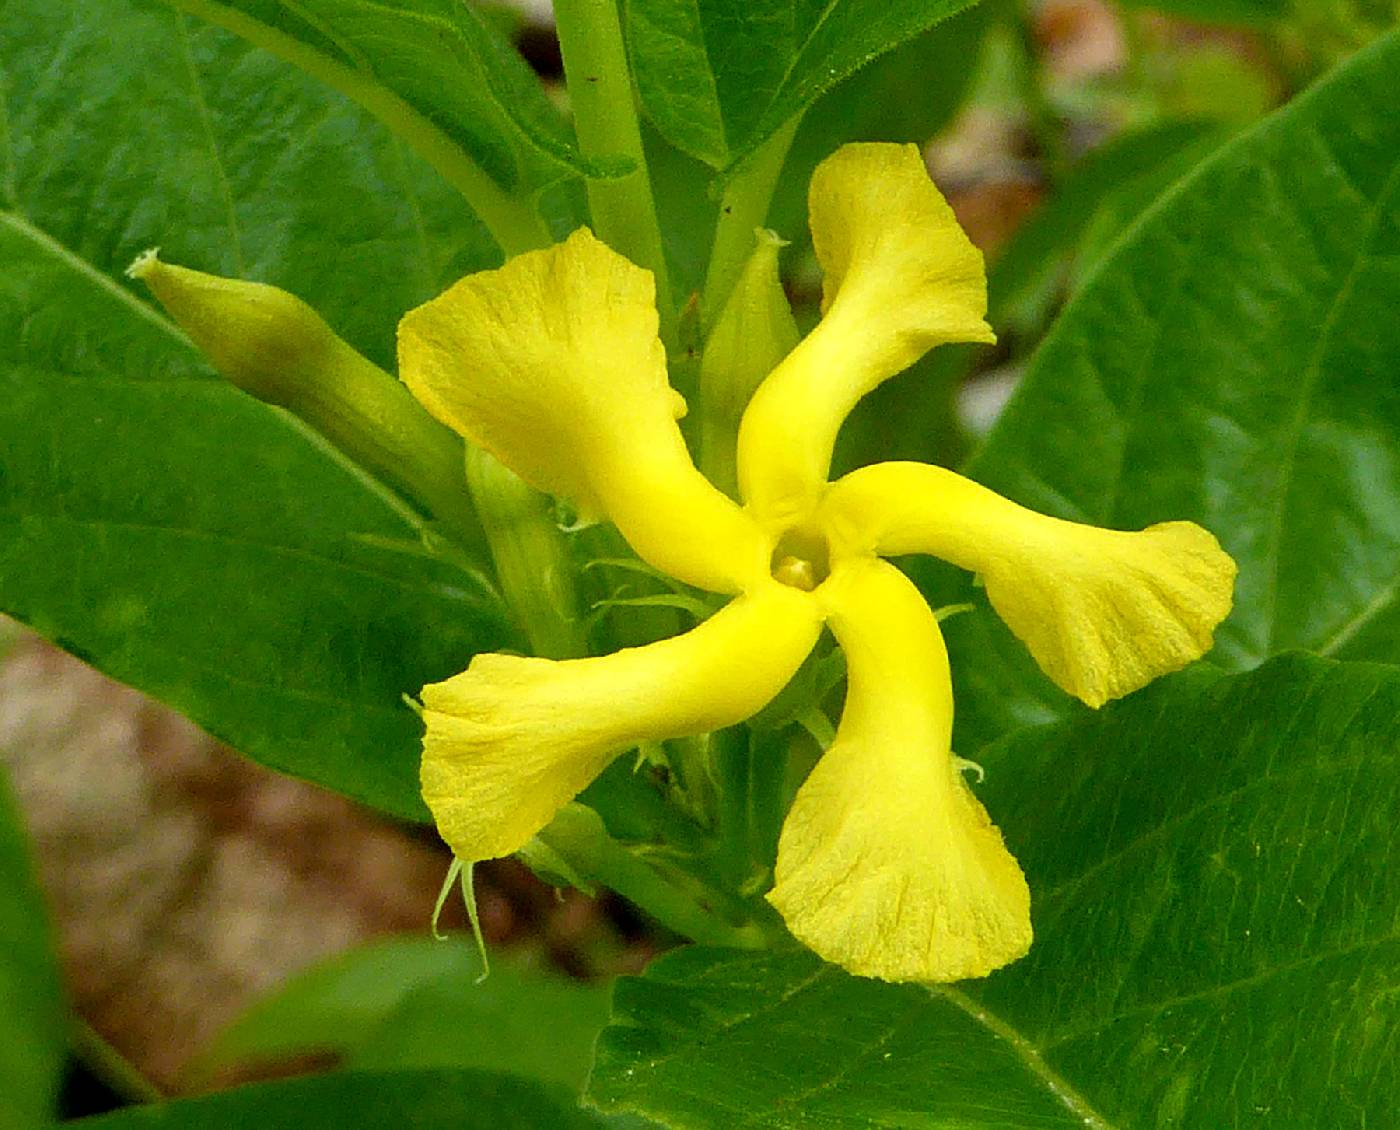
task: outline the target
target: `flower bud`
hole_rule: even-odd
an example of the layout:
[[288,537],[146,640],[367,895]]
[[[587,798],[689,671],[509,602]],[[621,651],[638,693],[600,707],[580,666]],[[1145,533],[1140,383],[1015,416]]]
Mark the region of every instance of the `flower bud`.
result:
[[800,336],[780,280],[777,253],[784,243],[774,232],[759,228],[755,233],[756,244],[705,343],[700,372],[700,467],[716,486],[733,496],[737,493],[735,454],[739,423],[752,394],[766,376],[798,342]]
[[227,380],[259,399],[290,411],[328,439],[334,446],[405,495],[462,537],[468,548],[480,542],[481,531],[473,513],[462,470],[463,444],[459,437],[431,417],[400,382],[345,343],[310,306],[292,294],[270,285],[216,276],[162,262],[153,249],[139,256],[126,273],[144,282],[172,318]]

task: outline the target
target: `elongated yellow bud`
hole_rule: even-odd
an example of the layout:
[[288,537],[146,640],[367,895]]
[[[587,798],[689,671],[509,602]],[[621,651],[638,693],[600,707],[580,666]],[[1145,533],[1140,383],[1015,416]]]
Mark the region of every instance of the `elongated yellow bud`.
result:
[[318,313],[296,296],[271,285],[225,278],[162,262],[153,249],[139,256],[126,273],[142,281],[224,378],[261,400],[289,410],[327,438],[336,447],[409,498],[464,538],[470,548],[480,544],[481,530],[472,510],[463,472],[463,443],[457,435],[431,417],[396,378],[373,364],[335,334]]
[[709,479],[732,496],[737,496],[735,453],[740,419],[755,389],[797,343],[800,336],[780,279],[777,254],[784,243],[774,232],[759,229],[755,232],[756,244],[705,343],[700,372],[700,466]]

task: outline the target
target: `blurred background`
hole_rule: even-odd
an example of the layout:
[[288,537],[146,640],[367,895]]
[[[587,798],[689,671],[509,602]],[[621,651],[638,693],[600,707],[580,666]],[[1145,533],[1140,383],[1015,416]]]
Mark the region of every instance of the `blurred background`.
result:
[[[68,1115],[94,1113],[148,1095],[192,1092],[243,1079],[315,1070],[337,1060],[450,1062],[452,1041],[471,1028],[553,1024],[544,1070],[566,1083],[585,1069],[587,1045],[606,1012],[606,979],[639,968],[674,940],[617,899],[554,891],[512,860],[482,865],[476,877],[483,930],[497,961],[496,985],[524,986],[505,1016],[489,985],[469,996],[476,957],[460,940],[435,948],[426,927],[450,858],[431,830],[401,826],[312,786],[271,774],[213,741],[191,724],[6,621],[0,622],[0,749],[30,834],[78,1022],[65,1100]],[[1086,0],[984,1],[851,78],[807,113],[768,223],[790,242],[784,268],[799,321],[813,320],[820,281],[805,238],[804,193],[812,166],[840,142],[862,139],[924,143],[932,172],[990,265],[991,321],[1002,339],[994,350],[943,350],[869,399],[842,436],[841,463],[913,453],[955,464],[990,425],[1055,313],[1144,207],[1209,151],[1305,88],[1319,73],[1397,21],[1394,0],[1164,0],[1156,6]],[[680,285],[698,281],[715,203],[664,187],[689,175],[688,160],[656,143],[654,168]],[[547,2],[521,2],[492,9],[536,71],[557,87],[561,68]],[[945,434],[906,436],[885,407],[914,383],[947,405]],[[462,929],[461,912],[448,907],[443,926]]]

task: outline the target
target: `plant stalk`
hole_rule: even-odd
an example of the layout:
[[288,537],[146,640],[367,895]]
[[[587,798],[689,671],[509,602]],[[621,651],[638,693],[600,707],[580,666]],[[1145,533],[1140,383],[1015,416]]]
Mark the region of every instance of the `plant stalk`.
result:
[[670,352],[675,350],[677,318],[672,298],[662,238],[645,157],[629,67],[616,0],[554,0],[556,26],[582,156],[597,162],[624,160],[633,167],[620,177],[591,177],[585,182],[595,234],[616,250],[654,274],[662,340]]

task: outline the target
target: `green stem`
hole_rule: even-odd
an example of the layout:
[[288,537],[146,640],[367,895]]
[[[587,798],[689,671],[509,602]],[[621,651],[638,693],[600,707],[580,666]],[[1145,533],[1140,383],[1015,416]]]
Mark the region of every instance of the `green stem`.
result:
[[70,1025],[70,1043],[73,1054],[98,1078],[119,1096],[135,1103],[160,1103],[166,1096],[129,1061],[84,1020],[73,1016]]
[[717,814],[716,827],[718,842],[716,861],[722,882],[728,889],[739,890],[749,870],[748,790],[749,778],[748,765],[750,752],[745,727],[734,727],[711,734],[710,755],[717,799]]
[[597,236],[617,250],[654,274],[662,340],[673,350],[676,342],[676,313],[672,300],[661,233],[650,182],[616,0],[554,0],[556,25],[581,153],[590,160],[607,162],[623,159],[633,167],[621,177],[589,177],[586,183],[591,215]]
[[696,942],[743,948],[761,948],[769,939],[762,924],[727,921],[721,912],[729,906],[724,893],[706,888],[702,883],[692,886],[680,872],[665,869],[665,860],[657,859],[655,865],[609,835],[600,817],[594,811],[576,803],[562,809],[536,838],[561,856],[586,880],[610,888],[649,912],[668,928]]
[[754,247],[754,231],[764,225],[775,187],[801,118],[799,113],[781,127],[751,154],[729,179],[721,197],[720,211],[701,300],[702,324],[707,331],[720,313]]
[[474,162],[455,140],[397,94],[371,77],[332,59],[290,35],[216,0],[170,0],[173,6],[222,27],[294,65],[360,104],[436,169],[459,192],[495,238],[507,257],[532,249],[548,246],[553,242],[546,225],[527,200],[512,196]]
[[573,572],[566,545],[553,516],[549,499],[528,485],[483,449],[467,444],[465,472],[472,499],[486,537],[502,591],[536,655],[554,659],[572,658],[587,654],[581,621],[578,615]]
[[794,738],[791,728],[785,727],[777,731],[754,732],[750,735],[747,786],[748,812],[747,817],[750,857],[759,868],[771,871],[776,859],[779,834],[786,808],[786,785],[790,746]]

